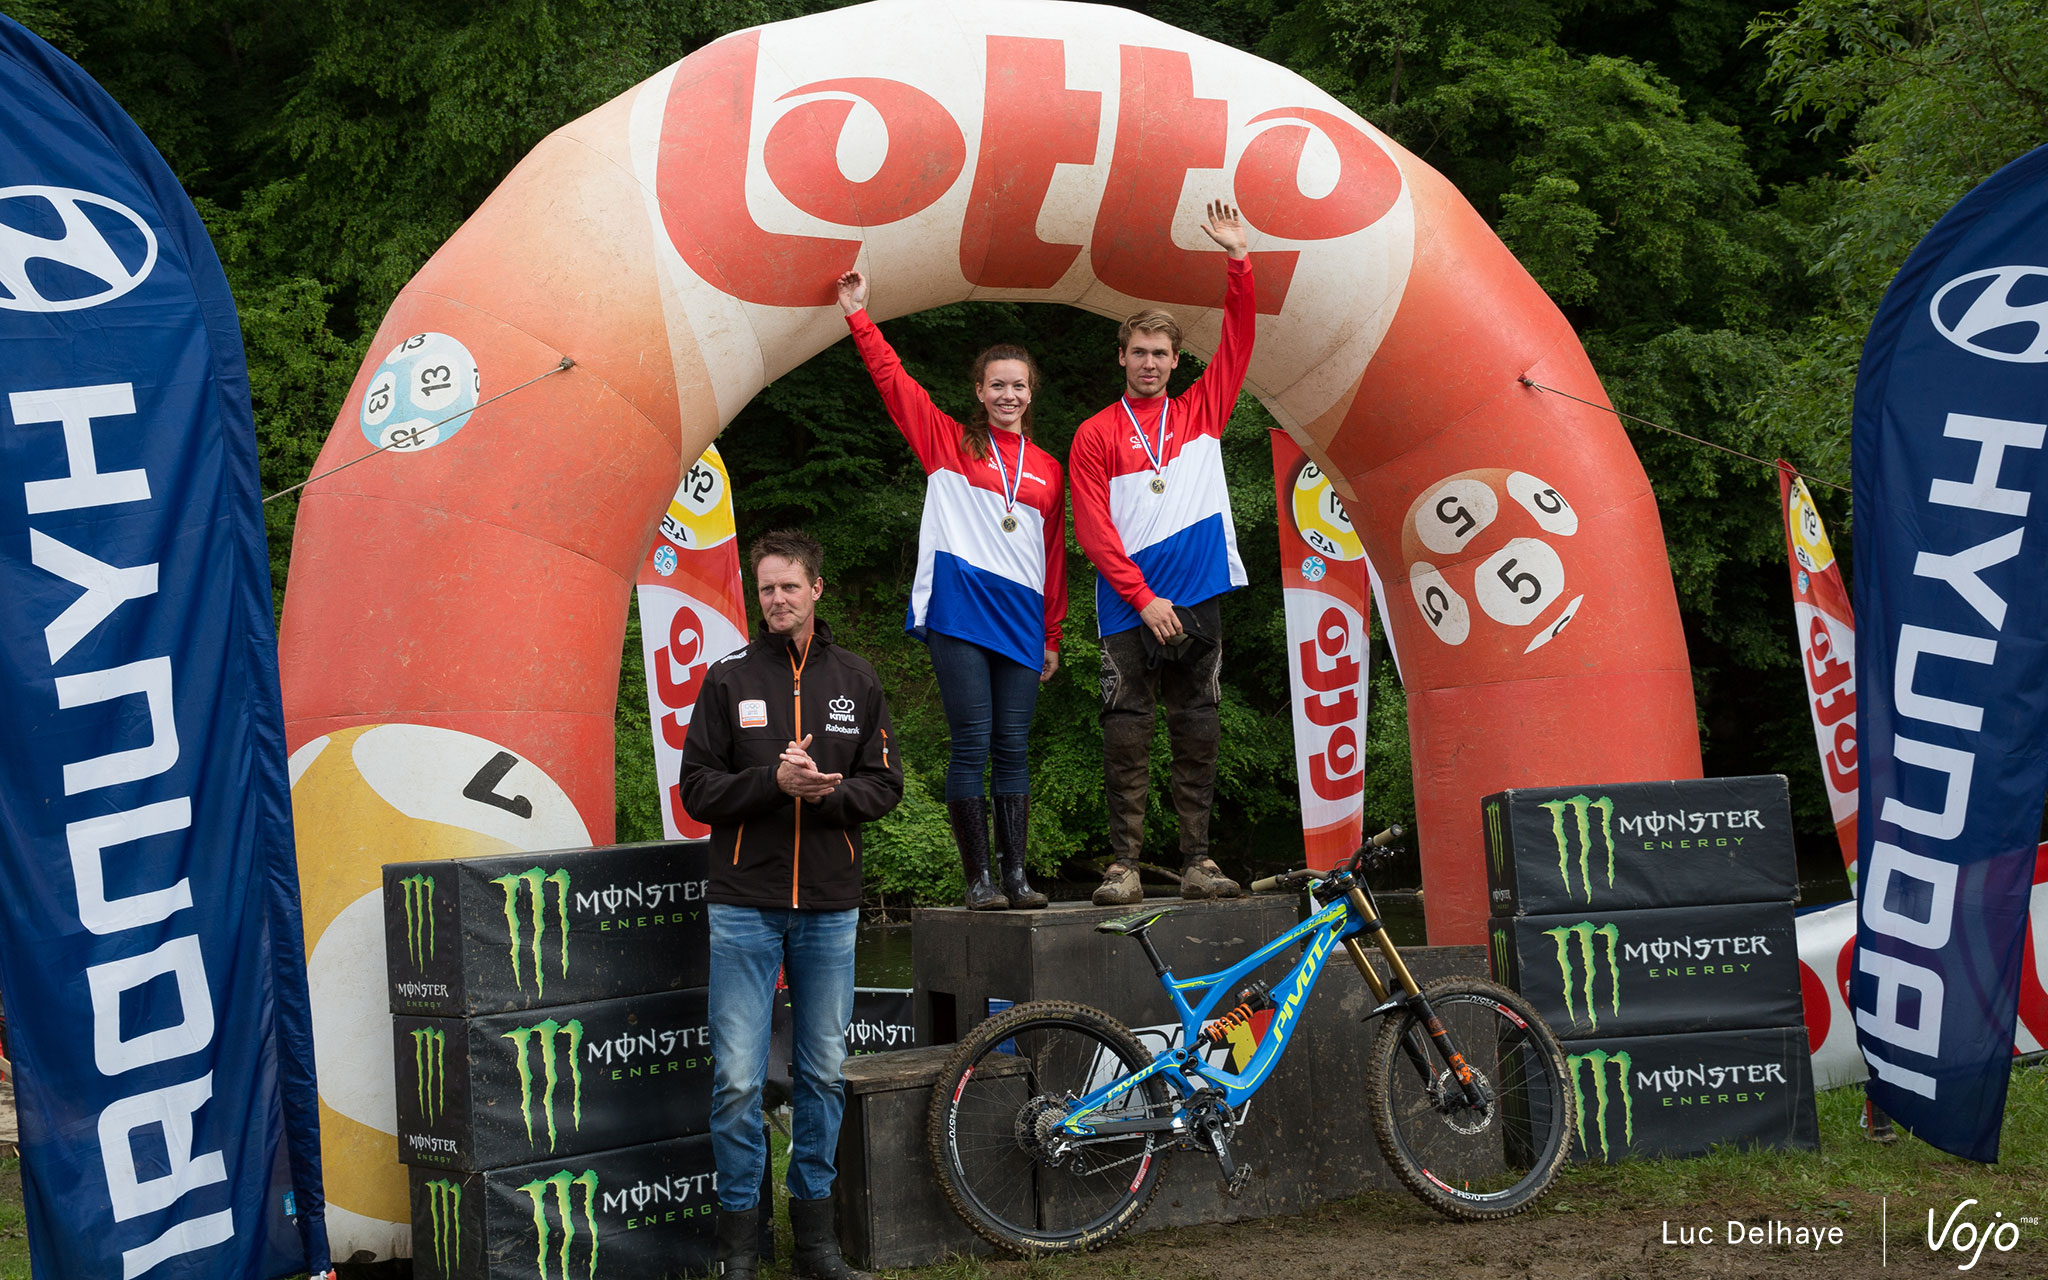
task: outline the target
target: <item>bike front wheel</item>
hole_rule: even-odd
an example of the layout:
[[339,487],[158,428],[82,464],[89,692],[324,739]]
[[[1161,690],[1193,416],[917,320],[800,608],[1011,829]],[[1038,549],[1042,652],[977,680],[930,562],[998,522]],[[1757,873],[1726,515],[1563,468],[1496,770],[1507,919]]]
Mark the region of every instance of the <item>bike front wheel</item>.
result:
[[1370,1055],[1373,1128],[1387,1163],[1419,1199],[1450,1218],[1473,1221],[1503,1218],[1527,1209],[1548,1190],[1568,1156],[1575,1107],[1558,1041],[1534,1009],[1516,993],[1484,979],[1452,977],[1429,984],[1422,994],[1487,1096],[1483,1105],[1472,1105],[1417,1010],[1389,1016],[1379,1030]]
[[[1156,1190],[1167,1132],[1147,1132],[1080,1140],[1060,1130],[1074,1101],[1148,1064],[1151,1058],[1126,1028],[1098,1010],[1067,1002],[1032,1002],[1016,1006],[978,1025],[959,1046],[933,1087],[928,1144],[942,1190],[967,1225],[994,1244],[1025,1254],[1092,1250],[1122,1233],[1143,1213]],[[1115,1121],[1170,1115],[1173,1107],[1156,1075],[1134,1086],[1091,1116]]]

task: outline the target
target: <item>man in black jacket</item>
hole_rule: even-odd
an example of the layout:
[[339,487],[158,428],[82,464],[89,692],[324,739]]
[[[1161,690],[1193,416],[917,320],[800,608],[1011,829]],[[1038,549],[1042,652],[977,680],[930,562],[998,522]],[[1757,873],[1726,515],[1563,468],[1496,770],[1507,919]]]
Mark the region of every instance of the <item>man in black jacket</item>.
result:
[[835,644],[814,610],[822,591],[822,547],[803,533],[782,530],[760,538],[750,551],[764,627],[748,646],[708,667],[684,746],[680,782],[684,807],[711,828],[709,1012],[714,1056],[713,1142],[718,1178],[720,1275],[753,1277],[765,1145],[759,1112],[778,969],[786,975],[793,1013],[794,1115],[788,1185],[795,1238],[794,1276],[838,1280],[854,1276],[838,1252],[830,1194],[843,1102],[844,1031],[852,1010],[854,943],[861,893],[861,824],[880,818],[899,802],[904,784],[891,740],[889,711],[872,665]]

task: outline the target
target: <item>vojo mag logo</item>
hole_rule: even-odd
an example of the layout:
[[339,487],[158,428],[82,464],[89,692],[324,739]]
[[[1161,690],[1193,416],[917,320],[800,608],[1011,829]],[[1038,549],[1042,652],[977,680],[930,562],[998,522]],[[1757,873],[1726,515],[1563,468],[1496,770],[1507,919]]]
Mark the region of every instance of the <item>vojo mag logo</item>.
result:
[[[1930,319],[1938,332],[1951,343],[1973,354],[2005,362],[2036,363],[2048,362],[2048,268],[2030,265],[2005,265],[1969,273],[1951,280],[1939,290],[1929,304]],[[2012,296],[2017,287],[2034,300],[2016,303]]]
[[[1608,977],[1609,1003],[1612,1012],[1618,1016],[1620,999],[1618,958],[1619,928],[1611,923],[1597,925],[1587,920],[1573,925],[1552,928],[1542,931],[1554,941],[1567,1017],[1575,1021],[1582,1016],[1589,1020],[1593,1030],[1598,1028],[1598,1003],[1594,994],[1603,956]],[[1574,998],[1575,979],[1583,999],[1584,1013],[1576,1012]],[[1604,948],[1596,948],[1595,939],[1604,940]]]
[[[121,297],[141,284],[150,274],[158,258],[158,243],[148,224],[129,207],[102,195],[74,189],[43,186],[18,186],[0,189],[0,309],[47,314],[87,309]],[[52,237],[23,228],[23,222],[57,231]],[[128,235],[115,219],[126,221],[134,232]],[[96,219],[87,209],[103,210]]]
[[566,869],[550,871],[536,866],[523,872],[506,874],[492,880],[503,892],[509,951],[516,986],[523,991],[521,952],[523,937],[520,910],[523,905],[531,928],[530,953],[537,994],[544,995],[545,980],[542,948],[547,929],[545,903],[549,888],[553,888],[555,913],[559,929],[559,973],[565,977],[569,966],[570,929],[567,913],[571,877]]
[[520,1085],[521,1108],[529,1145],[535,1145],[533,1094],[534,1077],[532,1059],[537,1056],[541,1064],[544,1087],[541,1104],[550,1152],[554,1151],[557,1142],[556,1093],[560,1078],[557,1062],[558,1043],[566,1050],[572,1092],[571,1115],[573,1126],[580,1131],[583,1084],[580,1066],[580,1053],[584,1038],[584,1028],[579,1019],[561,1023],[551,1018],[529,1027],[518,1027],[501,1037],[512,1042]]
[[425,965],[435,957],[435,930],[434,907],[437,885],[433,875],[416,874],[400,880],[406,923],[406,935],[408,956],[416,970],[424,970]]
[[445,1111],[445,1082],[446,1033],[438,1029],[427,1027],[410,1031],[414,1049],[416,1077],[416,1099],[423,1121],[431,1127]]
[[[1632,1057],[1625,1051],[1610,1052],[1596,1049],[1583,1054],[1572,1054],[1567,1057],[1567,1067],[1577,1107],[1577,1135],[1581,1150],[1590,1155],[1591,1147],[1587,1138],[1587,1120],[1589,1111],[1593,1117],[1602,1160],[1611,1160],[1609,1105],[1618,1099],[1620,1105],[1621,1133],[1624,1149],[1633,1143]],[[1615,1084],[1610,1087],[1607,1073],[1610,1065],[1615,1069]],[[1588,1105],[1586,1086],[1589,1080],[1592,1088],[1592,1106]]]
[[460,1221],[461,1187],[458,1182],[438,1178],[424,1184],[428,1199],[431,1252],[437,1267],[445,1275],[460,1266],[461,1250],[461,1226]]
[[[517,1188],[532,1201],[534,1226],[537,1234],[536,1258],[539,1280],[569,1280],[571,1251],[576,1238],[576,1212],[572,1204],[572,1190],[580,1190],[580,1208],[588,1245],[584,1274],[585,1280],[596,1280],[600,1239],[594,1213],[598,1184],[597,1174],[589,1169],[576,1176],[563,1169],[546,1178],[534,1180]],[[559,1222],[559,1239],[554,1256],[554,1269],[550,1269],[550,1245],[555,1242],[557,1228],[550,1220],[549,1203],[553,1202],[553,1218]]]
[[1613,886],[1616,845],[1613,838],[1612,824],[1615,807],[1611,799],[1604,796],[1596,800],[1581,794],[1570,798],[1542,802],[1539,807],[1550,812],[1560,875],[1568,896],[1572,889],[1570,861],[1575,843],[1581,892],[1588,903],[1592,901],[1591,857],[1593,849],[1592,815],[1597,812],[1600,818],[1598,831],[1605,848],[1605,876],[1607,888]]

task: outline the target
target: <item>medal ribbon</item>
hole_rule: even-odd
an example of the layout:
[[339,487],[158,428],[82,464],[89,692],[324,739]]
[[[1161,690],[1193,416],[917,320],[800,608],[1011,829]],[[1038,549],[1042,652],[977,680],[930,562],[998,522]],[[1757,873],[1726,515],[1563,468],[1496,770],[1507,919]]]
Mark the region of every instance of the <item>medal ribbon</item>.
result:
[[1137,437],[1156,475],[1163,470],[1163,458],[1171,401],[1167,400],[1162,405],[1158,426],[1158,443],[1156,449],[1146,436],[1126,398],[1120,396],[1120,402],[1133,426]]
[[1017,433],[1019,442],[1018,469],[1014,483],[1010,478],[996,441],[995,432],[990,430],[990,450],[997,465],[1004,498],[1006,512],[1013,510],[1024,474],[1025,441],[1021,433]]

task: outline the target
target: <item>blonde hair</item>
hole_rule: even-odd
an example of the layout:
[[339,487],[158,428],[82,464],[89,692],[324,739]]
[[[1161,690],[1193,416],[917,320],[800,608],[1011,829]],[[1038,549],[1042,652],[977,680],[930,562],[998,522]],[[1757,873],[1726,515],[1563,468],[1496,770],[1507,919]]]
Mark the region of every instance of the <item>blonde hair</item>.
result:
[[1179,354],[1182,340],[1182,331],[1171,313],[1161,309],[1154,308],[1141,311],[1130,316],[1121,324],[1118,334],[1119,352],[1127,351],[1131,336],[1136,332],[1163,333],[1168,336],[1174,353]]

